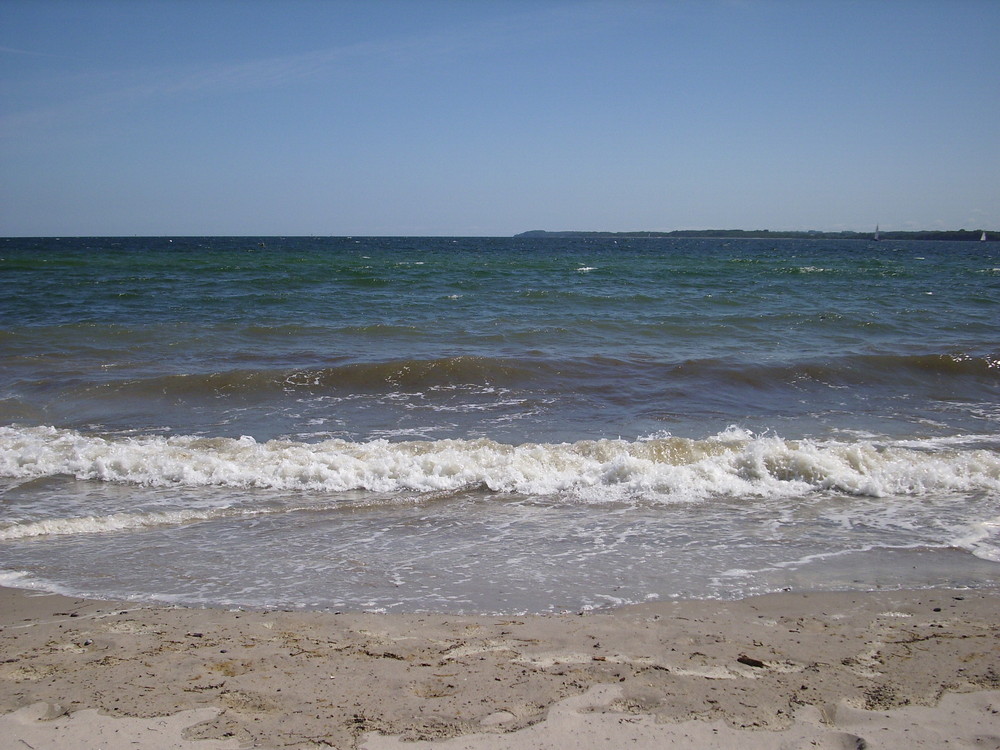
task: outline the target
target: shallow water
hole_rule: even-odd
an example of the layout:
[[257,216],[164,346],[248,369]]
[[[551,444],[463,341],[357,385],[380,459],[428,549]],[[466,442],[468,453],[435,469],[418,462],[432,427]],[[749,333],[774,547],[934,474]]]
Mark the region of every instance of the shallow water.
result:
[[899,585],[995,585],[1000,567],[1000,252],[995,243],[681,240],[342,238],[102,238],[0,240],[0,565],[6,582],[90,595],[235,605],[493,612],[572,610],[676,596],[732,598],[787,587],[872,588]]

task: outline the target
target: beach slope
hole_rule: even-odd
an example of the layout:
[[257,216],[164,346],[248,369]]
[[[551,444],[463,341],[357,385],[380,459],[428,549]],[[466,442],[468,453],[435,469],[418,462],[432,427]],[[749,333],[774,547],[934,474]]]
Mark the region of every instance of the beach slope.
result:
[[656,603],[601,613],[509,617],[226,611],[90,601],[0,588],[0,745],[7,747],[76,747],[181,748],[486,748],[601,747],[626,743],[639,747],[765,748],[1000,747],[1000,592],[985,590],[848,593],[781,593],[734,602],[688,601]]

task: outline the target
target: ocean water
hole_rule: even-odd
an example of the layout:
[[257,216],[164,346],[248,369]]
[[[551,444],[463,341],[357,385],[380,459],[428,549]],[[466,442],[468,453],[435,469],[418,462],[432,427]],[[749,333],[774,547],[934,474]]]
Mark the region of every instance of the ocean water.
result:
[[1000,585],[1000,243],[798,240],[475,238],[0,238],[0,583],[98,597],[228,606],[503,613],[575,611],[674,597],[733,598],[777,590]]

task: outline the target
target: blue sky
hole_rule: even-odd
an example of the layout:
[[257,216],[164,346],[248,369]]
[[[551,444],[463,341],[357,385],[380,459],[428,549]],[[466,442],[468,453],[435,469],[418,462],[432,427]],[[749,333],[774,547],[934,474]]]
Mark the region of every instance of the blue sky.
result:
[[687,0],[588,2],[489,0],[306,1],[0,0],[0,235],[508,235],[529,229],[660,230],[703,228],[870,230],[1000,227],[1000,0],[787,0]]

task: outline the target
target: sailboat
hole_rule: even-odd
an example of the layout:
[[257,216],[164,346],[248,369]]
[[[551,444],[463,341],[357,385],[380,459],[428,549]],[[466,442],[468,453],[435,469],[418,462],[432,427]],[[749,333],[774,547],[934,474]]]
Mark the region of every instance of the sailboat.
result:
[[985,231],[982,232],[979,242],[980,241],[982,242],[987,241],[987,236]]
[[879,241],[880,239],[879,233],[879,229],[878,225],[876,225],[876,229],[874,235],[874,241]]

